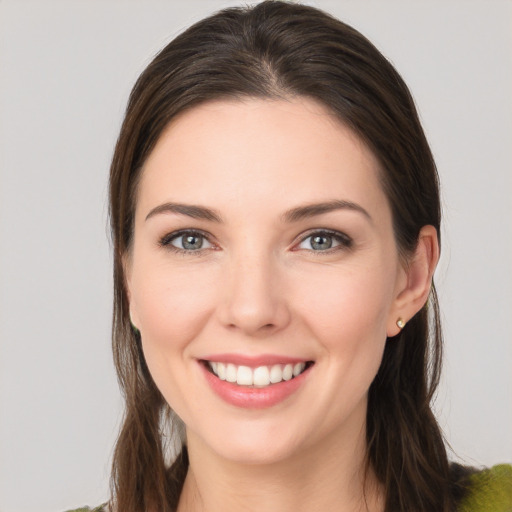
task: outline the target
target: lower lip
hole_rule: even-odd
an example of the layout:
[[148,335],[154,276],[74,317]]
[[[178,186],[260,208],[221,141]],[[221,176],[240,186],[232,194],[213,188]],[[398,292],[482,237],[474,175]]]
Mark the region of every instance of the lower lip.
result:
[[211,388],[221,399],[230,404],[241,408],[256,409],[261,409],[271,407],[282,402],[299,389],[309,374],[311,367],[308,368],[297,377],[261,388],[240,386],[220,379],[206,368],[203,362],[199,362],[207,381]]

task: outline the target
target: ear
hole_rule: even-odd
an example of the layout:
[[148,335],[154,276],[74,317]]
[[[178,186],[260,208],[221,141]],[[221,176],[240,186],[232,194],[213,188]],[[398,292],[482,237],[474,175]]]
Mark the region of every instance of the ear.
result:
[[134,302],[132,298],[132,268],[131,255],[126,253],[121,256],[123,271],[124,284],[126,292],[129,305],[129,309],[130,321],[133,327],[137,329],[139,324],[137,315],[135,311]]
[[389,315],[387,329],[387,337],[398,335],[402,328],[397,323],[400,319],[405,323],[413,317],[425,304],[428,298],[431,288],[433,275],[439,259],[439,245],[437,231],[432,225],[426,225],[420,231],[417,245],[412,256],[403,266],[404,279],[400,279],[400,283]]

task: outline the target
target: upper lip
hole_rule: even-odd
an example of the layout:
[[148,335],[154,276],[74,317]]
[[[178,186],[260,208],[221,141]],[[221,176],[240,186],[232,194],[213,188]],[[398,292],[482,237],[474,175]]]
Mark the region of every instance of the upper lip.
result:
[[229,353],[225,353],[223,354],[213,354],[200,358],[200,360],[214,362],[230,363],[239,366],[246,366],[254,368],[261,366],[271,366],[277,364],[293,364],[311,361],[311,359],[299,357],[294,357],[281,355],[265,354],[253,356]]

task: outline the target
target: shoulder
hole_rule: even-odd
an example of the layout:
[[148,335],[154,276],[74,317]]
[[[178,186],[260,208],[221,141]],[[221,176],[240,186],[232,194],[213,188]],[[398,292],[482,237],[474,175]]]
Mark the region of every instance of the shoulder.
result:
[[469,486],[468,493],[462,502],[459,508],[459,512],[512,512],[512,465],[505,464],[501,464],[491,468],[476,472],[470,475],[468,480]]

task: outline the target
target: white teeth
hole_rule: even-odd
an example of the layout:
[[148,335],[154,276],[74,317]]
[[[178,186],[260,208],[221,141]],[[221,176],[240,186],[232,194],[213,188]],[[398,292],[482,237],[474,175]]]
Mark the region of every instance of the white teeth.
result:
[[236,381],[238,385],[245,385],[249,386],[253,385],[253,373],[252,369],[246,366],[239,366],[238,369]]
[[293,369],[293,376],[297,376],[300,375],[305,368],[305,363],[296,363]]
[[233,364],[227,364],[226,369],[225,377],[226,381],[233,383],[237,381],[237,369],[235,365]]
[[262,366],[263,367],[258,367],[254,370],[253,375],[253,384],[257,386],[268,386],[270,383],[270,373],[268,367]]
[[263,387],[280,382],[289,380],[300,375],[305,370],[306,366],[305,362],[281,365],[277,364],[270,367],[266,366],[262,366],[255,368],[251,368],[247,366],[237,366],[231,363],[212,362],[207,362],[213,373],[223,380],[243,386],[253,386]]
[[225,365],[222,363],[218,362],[217,365],[217,369],[216,373],[219,378],[219,379],[224,380],[226,379],[226,372]]
[[273,383],[277,383],[282,381],[283,379],[282,373],[282,369],[280,365],[275,365],[271,367],[270,374],[270,382]]
[[283,373],[283,379],[286,381],[290,380],[293,376],[293,366],[292,364],[288,364],[284,366]]

